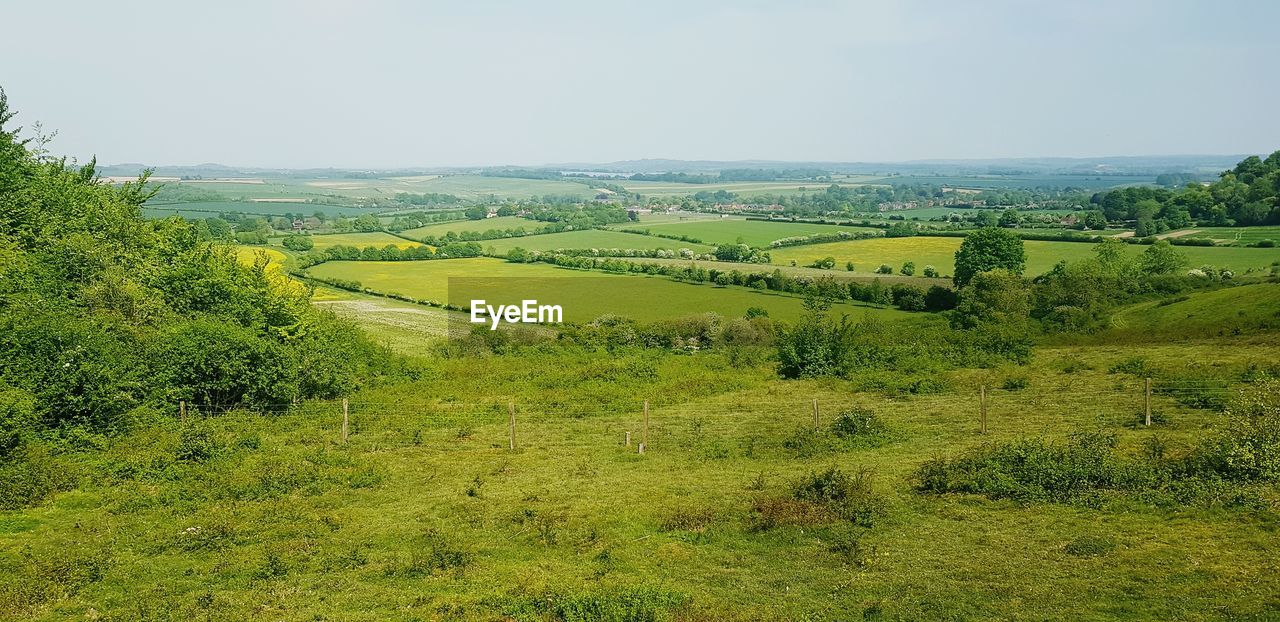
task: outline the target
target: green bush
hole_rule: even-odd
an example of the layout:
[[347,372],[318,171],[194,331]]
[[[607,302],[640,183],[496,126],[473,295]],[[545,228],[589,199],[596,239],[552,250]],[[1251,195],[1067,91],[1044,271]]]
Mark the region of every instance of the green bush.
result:
[[841,412],[833,421],[830,427],[832,433],[839,438],[845,439],[849,438],[877,436],[884,434],[887,428],[883,421],[872,411],[868,409],[855,407]]
[[813,472],[797,481],[792,488],[793,497],[797,500],[809,502],[826,508],[842,518],[864,527],[871,527],[876,517],[883,512],[884,502],[877,496],[872,487],[872,473],[866,469],[860,469],[851,476],[835,467],[831,467],[821,472]]

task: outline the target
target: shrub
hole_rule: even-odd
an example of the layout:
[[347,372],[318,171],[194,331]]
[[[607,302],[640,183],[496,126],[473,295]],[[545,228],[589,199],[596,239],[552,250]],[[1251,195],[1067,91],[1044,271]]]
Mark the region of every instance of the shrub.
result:
[[797,500],[809,502],[826,508],[835,514],[860,526],[871,527],[875,517],[883,511],[883,501],[877,497],[872,488],[872,473],[866,469],[860,469],[851,476],[833,466],[824,471],[812,473],[796,482],[792,488],[793,497]]
[[893,270],[892,266],[888,264],[882,264],[874,271],[878,274],[892,274]]
[[901,274],[907,276],[913,276],[915,272],[915,266],[914,262],[909,261],[902,264],[900,271]]
[[842,412],[835,418],[830,427],[832,433],[842,439],[846,438],[876,436],[883,434],[886,430],[885,424],[873,411],[863,408],[855,407]]
[[1027,378],[1023,376],[1011,376],[1013,377],[1006,378],[1002,384],[1002,389],[1012,391],[1025,389],[1029,386],[1029,382]]
[[1226,411],[1227,427],[1209,448],[1214,468],[1235,479],[1272,481],[1280,479],[1280,381],[1270,380],[1242,392],[1231,402]]
[[925,265],[923,269],[923,276],[931,278],[938,278],[940,275],[938,271],[934,266],[930,265]]

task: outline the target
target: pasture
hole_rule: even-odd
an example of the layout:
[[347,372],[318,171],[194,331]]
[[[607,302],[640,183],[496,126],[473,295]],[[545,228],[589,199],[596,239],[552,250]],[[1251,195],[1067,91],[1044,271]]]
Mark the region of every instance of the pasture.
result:
[[[723,190],[744,196],[767,194],[774,195],[786,195],[806,193],[822,193],[834,182],[804,181],[739,182],[705,183],[690,183],[622,180],[617,183],[630,191],[639,193],[643,196],[664,197],[687,196],[703,191],[714,192]],[[835,185],[848,186],[859,186],[864,178],[857,176],[839,180]],[[868,176],[866,180],[875,179]]]
[[1193,233],[1188,233],[1184,237],[1205,238],[1222,241],[1231,241],[1242,245],[1251,244],[1264,240],[1271,240],[1280,245],[1280,226],[1253,226],[1251,227],[1197,227],[1192,229]]
[[237,213],[263,216],[310,215],[320,212],[331,217],[335,216],[354,217],[364,214],[376,213],[376,209],[309,203],[254,201],[201,201],[199,202],[165,203],[145,203],[142,208],[152,217],[164,217],[170,215],[179,215],[188,220],[215,217],[222,213]]
[[[678,282],[665,277],[615,274],[570,269],[541,264],[517,264],[491,258],[406,262],[329,262],[310,268],[307,272],[315,277],[356,281],[373,290],[465,306],[474,298],[484,298],[492,303],[515,304],[524,299],[535,299],[544,304],[557,304],[563,307],[566,321],[585,322],[610,314],[646,321],[710,312],[730,317],[741,317],[750,306],[764,308],[773,318],[794,320],[804,313],[802,298],[773,292],[758,291],[740,287],[726,287]],[[848,302],[833,308],[857,317],[868,314],[887,319],[911,318],[923,315]]]
[[497,253],[504,253],[518,247],[526,250],[549,251],[560,249],[587,249],[591,248],[604,249],[667,249],[674,250],[686,248],[696,252],[709,252],[713,247],[703,244],[699,244],[610,230],[589,229],[584,230],[480,241],[481,246]]
[[[361,248],[371,246],[382,248],[388,245],[393,245],[401,249],[422,246],[421,243],[409,240],[384,232],[353,232],[349,233],[315,234],[310,236],[314,243],[316,251],[336,246],[350,246]],[[273,244],[279,245],[284,238],[280,236],[269,238]]]
[[450,232],[457,234],[468,232],[480,233],[493,229],[506,229],[523,228],[527,231],[537,230],[549,224],[544,222],[513,216],[501,216],[479,220],[460,220],[448,222],[436,223],[400,232],[407,237],[420,239],[429,236],[441,237]]
[[[952,274],[955,254],[963,238],[918,236],[915,237],[871,239],[782,248],[770,252],[774,264],[787,265],[794,260],[799,267],[828,256],[835,257],[837,268],[843,268],[846,261],[854,261],[856,272],[872,272],[882,263],[892,265],[896,272],[905,261],[914,261],[917,271],[931,264],[943,274]],[[1177,250],[1187,257],[1191,267],[1209,265],[1239,272],[1268,270],[1273,263],[1280,260],[1280,248],[1201,247],[1181,246]],[[1074,261],[1093,256],[1093,244],[1089,243],[1027,240],[1025,246],[1027,255],[1026,276],[1033,276],[1046,272],[1061,260]],[[1141,254],[1147,246],[1130,244],[1125,246],[1126,252],[1135,255]]]
[[629,228],[638,229],[646,229],[655,234],[682,235],[699,239],[708,244],[723,244],[744,243],[754,247],[768,248],[771,242],[779,239],[823,233],[856,232],[876,232],[878,229],[782,221],[776,222],[736,219],[720,219],[658,224],[646,224],[642,222]]

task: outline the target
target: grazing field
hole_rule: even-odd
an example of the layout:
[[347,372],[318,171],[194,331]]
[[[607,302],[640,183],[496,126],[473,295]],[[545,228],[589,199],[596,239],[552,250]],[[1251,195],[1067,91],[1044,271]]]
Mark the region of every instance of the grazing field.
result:
[[1226,241],[1234,241],[1241,244],[1251,244],[1263,240],[1271,240],[1280,245],[1280,226],[1257,226],[1255,227],[1197,227],[1193,229],[1195,233],[1187,234],[1186,237],[1203,238]]
[[[897,400],[858,391],[850,381],[779,381],[769,363],[731,363],[725,356],[640,352],[423,358],[420,380],[350,394],[350,438],[341,441],[341,403],[317,400],[269,417],[241,411],[100,439],[100,449],[72,449],[78,469],[95,476],[39,506],[5,513],[0,544],[19,588],[46,594],[35,611],[9,610],[31,619],[318,619],[364,621],[395,619],[514,620],[1028,620],[1274,620],[1280,583],[1274,513],[1264,509],[1171,507],[1103,496],[1088,504],[1001,501],[968,494],[918,493],[916,470],[930,460],[987,445],[1042,437],[1059,444],[1080,430],[1104,430],[1134,454],[1157,436],[1169,451],[1186,450],[1222,418],[1158,393],[1153,400],[1163,422],[1154,430],[1130,424],[1141,405],[1141,379],[1107,370],[1135,357],[1159,369],[1185,369],[1188,360],[1223,369],[1241,369],[1251,361],[1276,359],[1263,345],[1223,344],[1044,348],[1028,366],[942,374],[953,392]],[[796,484],[831,467],[865,477],[877,512],[864,526],[791,501]],[[810,424],[812,399],[823,405],[822,423],[855,404],[883,419],[887,432],[877,440],[809,450],[795,444]],[[974,384],[1020,377],[1027,386],[990,395],[989,434],[978,433]],[[652,401],[646,454],[623,445],[626,431],[639,441],[645,399]],[[517,448],[509,451],[507,405],[513,398],[518,419]],[[203,441],[208,457],[183,458]]]
[[1256,333],[1263,331],[1280,329],[1280,283],[1263,283],[1188,294],[1131,306],[1114,315],[1111,322],[1115,331],[1104,338],[1120,333],[1126,337],[1161,338],[1214,337]]
[[[617,182],[629,191],[637,192],[644,196],[678,196],[691,195],[703,191],[714,192],[723,190],[745,196],[764,194],[785,195],[804,193],[820,193],[833,184],[832,182],[807,181],[742,182],[731,182],[700,184],[690,183],[624,180]],[[847,178],[834,185],[848,186],[858,186],[861,178]]]
[[[551,195],[584,198],[592,198],[599,192],[583,184],[568,181],[524,179],[482,176],[478,175],[445,175],[396,186],[410,188],[405,192],[450,194],[465,199],[482,199],[493,197],[500,199],[515,199]],[[404,178],[392,178],[391,181]]]
[[1117,187],[1137,185],[1154,185],[1155,175],[1037,175],[904,175],[868,179],[872,183],[903,185],[920,184],[937,185],[960,188],[991,189],[1050,188],[1079,188],[1089,190],[1099,190]]
[[[917,272],[927,265],[933,265],[943,274],[953,273],[954,255],[963,238],[918,236],[914,237],[861,240],[782,248],[771,252],[773,263],[786,265],[794,260],[801,267],[828,256],[834,257],[839,269],[848,261],[853,261],[858,272],[873,272],[882,262],[893,266],[896,272],[905,261],[914,261]],[[1280,260],[1280,249],[1181,246],[1176,248],[1189,259],[1190,267],[1206,265],[1230,269],[1238,272],[1268,270],[1272,263]],[[1093,244],[1076,242],[1058,242],[1027,240],[1025,244],[1027,258],[1026,275],[1033,276],[1048,271],[1060,260],[1073,261],[1093,256]],[[1125,245],[1126,252],[1136,255],[1148,248],[1142,245]]]
[[[423,246],[418,242],[412,241],[384,232],[359,232],[354,233],[317,234],[310,236],[314,243],[316,249],[321,250],[335,246],[351,246],[361,248],[371,246],[381,248],[391,244],[401,249],[412,247]],[[284,238],[280,237],[275,237],[270,240],[275,244],[279,244]]]
[[783,222],[770,222],[755,220],[737,220],[724,219],[651,225],[642,223],[629,228],[650,230],[653,234],[680,235],[696,238],[708,244],[723,244],[744,243],[754,247],[767,248],[772,241],[780,239],[821,233],[858,232],[874,232],[878,229],[805,223]]
[[736,270],[745,273],[771,273],[776,270],[791,276],[815,278],[831,278],[841,281],[871,282],[878,279],[887,284],[906,284],[924,288],[934,285],[951,287],[952,283],[949,278],[926,278],[921,275],[919,266],[915,276],[871,274],[864,272],[848,272],[841,265],[833,269],[823,269],[800,266],[730,262],[671,258],[619,258],[629,262],[681,266],[698,266],[703,268],[724,271]]
[[504,229],[523,228],[527,231],[532,231],[543,227],[549,223],[514,216],[504,216],[475,220],[462,220],[432,224],[404,231],[401,234],[411,238],[423,238],[429,236],[439,237],[451,232],[458,234],[465,232],[481,233],[493,229]]
[[462,313],[337,289],[321,286],[316,288],[312,301],[316,306],[355,321],[371,338],[399,353],[409,355],[419,355],[428,351],[447,335],[450,316],[462,317]]
[[[517,264],[490,258],[408,262],[329,262],[310,268],[308,273],[317,277],[355,281],[373,290],[464,306],[474,297],[482,297],[492,303],[514,304],[525,298],[535,298],[543,304],[560,304],[563,308],[566,321],[583,322],[608,314],[620,315],[645,321],[709,312],[719,313],[728,317],[742,316],[750,306],[768,310],[770,317],[795,320],[803,313],[802,298],[738,287],[722,287],[678,282],[664,277],[610,274],[561,268],[544,264]],[[910,318],[922,315],[849,303],[835,306],[838,310],[859,316],[865,313],[888,319]],[[455,290],[450,292],[450,278]]]
[[268,216],[282,216],[286,214],[298,214],[311,215],[318,212],[331,216],[355,217],[364,214],[377,213],[376,209],[308,203],[253,201],[205,201],[201,202],[166,203],[147,203],[142,207],[151,215],[162,217],[174,213],[189,219],[215,217],[220,213],[237,213]]
[[500,254],[518,247],[527,250],[548,251],[560,249],[587,249],[591,248],[604,249],[689,249],[695,252],[706,252],[713,250],[711,246],[636,234],[607,230],[590,229],[585,230],[490,240],[480,242],[485,249],[491,249]]

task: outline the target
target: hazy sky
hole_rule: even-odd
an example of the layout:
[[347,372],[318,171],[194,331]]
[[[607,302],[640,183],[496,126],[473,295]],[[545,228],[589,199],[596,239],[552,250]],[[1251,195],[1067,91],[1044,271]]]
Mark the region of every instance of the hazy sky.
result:
[[539,163],[643,158],[883,161],[929,158],[1265,153],[1280,148],[1279,2],[1078,1],[1044,2],[602,2],[411,2],[330,0],[182,2],[35,1],[5,2],[0,43],[0,82],[24,125],[37,120],[59,133],[52,150],[107,163],[191,164],[207,162],[272,167],[368,167]]

